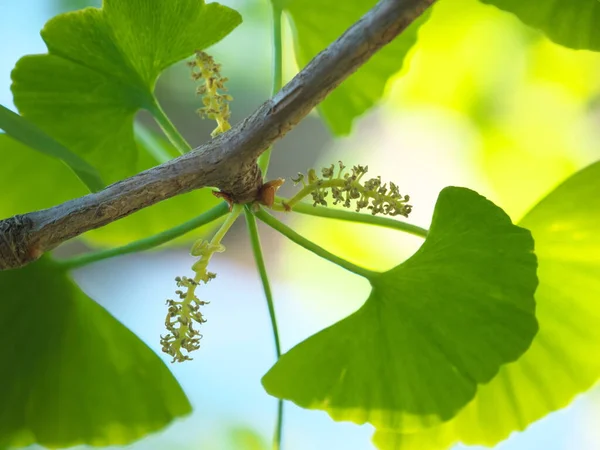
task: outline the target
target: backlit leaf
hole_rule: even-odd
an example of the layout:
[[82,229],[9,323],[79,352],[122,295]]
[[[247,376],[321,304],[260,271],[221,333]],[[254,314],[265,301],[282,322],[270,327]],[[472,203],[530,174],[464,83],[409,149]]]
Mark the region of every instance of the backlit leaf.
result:
[[526,24],[541,30],[551,39],[557,43],[573,48],[600,51],[600,2],[596,0],[538,0],[534,1],[514,0],[480,0],[484,3],[493,5],[503,10],[513,13]]
[[166,426],[175,418],[190,413],[191,407],[180,386],[164,364],[139,338],[83,293],[68,277],[66,273],[46,257],[22,269],[0,272],[0,350],[3,360],[0,370],[0,383],[3,387],[0,405],[0,446],[22,446],[36,443],[49,447],[63,447],[81,444],[98,446],[123,445]]
[[[381,99],[388,79],[402,68],[405,57],[416,42],[419,27],[427,21],[430,13],[426,12],[393,41],[382,49],[345,81],[324,100],[319,107],[319,112],[333,133],[337,135],[345,135],[350,133],[354,119],[361,115],[374,106]],[[289,13],[294,34],[294,40],[298,65],[303,68],[310,60],[334,41],[376,4],[376,0],[339,1],[335,0],[289,0],[284,3],[285,10]]]
[[451,187],[441,192],[435,209],[429,234],[421,248],[404,263],[371,279],[372,291],[364,305],[352,315],[309,338],[286,353],[263,378],[263,385],[271,395],[290,400],[303,407],[326,410],[335,420],[348,420],[358,423],[368,422],[384,429],[415,430],[451,419],[475,394],[478,384],[489,382],[497,373],[501,365],[517,359],[529,346],[537,330],[533,295],[537,284],[536,263],[531,235],[527,230],[515,226],[501,209],[471,190]]
[[205,4],[203,0],[105,0],[102,9],[93,8],[62,14],[50,20],[41,32],[49,53],[45,55],[32,55],[21,58],[12,73],[14,102],[23,116],[100,170],[104,179],[111,182],[135,173],[137,153],[133,133],[133,121],[136,111],[143,108],[155,114],[158,107],[153,95],[156,79],[165,68],[189,56],[196,50],[208,47],[221,39],[240,23],[241,19],[238,13],[217,3]]
[[567,180],[531,210],[519,224],[531,230],[535,239],[539,267],[538,272],[540,283],[536,293],[537,313],[540,329],[529,350],[516,362],[501,368],[499,374],[488,385],[480,387],[474,400],[450,422],[421,433],[407,434],[388,432],[376,432],[374,439],[379,448],[393,450],[444,450],[459,442],[492,446],[507,438],[511,432],[524,429],[533,422],[552,412],[568,405],[576,395],[589,389],[600,378],[600,360],[597,356],[600,348],[600,241],[598,226],[600,222],[600,163],[595,163]]

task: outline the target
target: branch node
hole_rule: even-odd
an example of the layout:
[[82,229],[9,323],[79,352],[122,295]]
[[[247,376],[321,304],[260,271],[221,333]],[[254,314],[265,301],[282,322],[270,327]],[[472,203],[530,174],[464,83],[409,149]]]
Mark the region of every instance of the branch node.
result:
[[34,222],[28,217],[24,215],[16,215],[16,216],[0,221],[0,270],[19,268],[24,266],[36,260],[43,254],[43,250],[37,245],[34,245],[31,241],[31,233],[34,227]]

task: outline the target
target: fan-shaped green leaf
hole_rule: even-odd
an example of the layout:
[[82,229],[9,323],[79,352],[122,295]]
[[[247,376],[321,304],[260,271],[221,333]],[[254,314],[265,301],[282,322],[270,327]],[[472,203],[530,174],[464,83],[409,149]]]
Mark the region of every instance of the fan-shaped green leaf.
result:
[[526,24],[541,30],[551,39],[559,44],[578,49],[586,49],[600,51],[600,2],[596,0],[538,0],[534,1],[514,0],[480,0],[484,3],[494,5],[499,8],[513,13]]
[[[364,113],[378,102],[382,96],[388,79],[402,68],[404,58],[415,43],[420,26],[426,22],[429,16],[427,11],[391,43],[374,55],[370,61],[360,68],[335,90],[320,105],[319,112],[334,134],[345,135],[350,133],[353,120]],[[317,54],[323,50],[371,8],[376,4],[376,0],[341,1],[335,0],[290,0],[283,3],[291,18],[298,66],[303,67]]]
[[3,360],[0,370],[0,383],[3,387],[0,405],[0,447],[25,445],[36,443],[50,447],[63,447],[81,444],[100,446],[125,444],[165,426],[175,418],[189,413],[191,408],[182,390],[163,362],[136,336],[96,303],[80,291],[64,272],[46,257],[22,269],[0,272],[0,350]]
[[158,107],[153,95],[154,84],[162,70],[198,50],[208,47],[221,39],[242,21],[237,12],[215,3],[206,5],[203,0],[105,0],[102,9],[89,8],[56,16],[47,23],[41,33],[50,54],[26,56],[20,59],[12,73],[14,101],[22,115],[97,168],[107,181],[113,181],[135,173],[136,151],[133,135],[133,119],[137,109],[144,108],[156,113]]
[[567,180],[531,210],[519,224],[531,230],[535,239],[539,267],[538,272],[540,283],[536,293],[537,313],[540,329],[529,350],[515,363],[502,367],[498,375],[488,385],[480,387],[474,400],[450,422],[420,433],[406,434],[387,432],[376,432],[374,439],[379,448],[399,450],[440,450],[449,448],[458,441],[468,444],[494,445],[508,437],[511,432],[524,429],[530,424],[551,412],[564,407],[578,394],[590,388],[600,378],[600,358],[596,357],[600,348],[600,238],[598,231],[600,220],[600,163],[595,163]]
[[284,355],[263,378],[263,385],[270,394],[293,401],[302,407],[326,410],[334,419],[367,422],[382,428],[413,430],[451,419],[474,396],[478,384],[489,382],[503,364],[517,359],[528,347],[537,330],[533,295],[537,284],[536,263],[531,235],[527,230],[515,226],[501,209],[469,189],[449,187],[440,192],[428,237],[420,249],[404,263],[371,279],[372,291],[366,302],[357,312],[302,342]]

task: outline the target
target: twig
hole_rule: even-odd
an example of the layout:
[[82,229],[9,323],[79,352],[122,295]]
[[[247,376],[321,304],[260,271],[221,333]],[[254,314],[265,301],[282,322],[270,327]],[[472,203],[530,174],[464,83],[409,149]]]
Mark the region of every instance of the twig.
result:
[[271,99],[266,102],[251,115],[232,129],[190,152],[175,159],[109,186],[103,190],[48,209],[17,216],[0,221],[0,270],[16,268],[26,265],[63,242],[92,229],[98,228],[165,199],[206,186],[214,186],[226,193],[238,204],[255,200],[262,183],[256,160],[272,143],[281,138],[301,120],[334,89],[382,47],[391,41],[429,7],[436,0],[380,0],[377,5],[313,60]]

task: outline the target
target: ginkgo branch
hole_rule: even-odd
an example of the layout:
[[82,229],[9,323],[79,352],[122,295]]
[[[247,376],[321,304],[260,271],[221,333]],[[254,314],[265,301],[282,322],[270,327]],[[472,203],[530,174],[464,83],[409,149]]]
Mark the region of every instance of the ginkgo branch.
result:
[[277,140],[281,138],[301,120],[333,90],[380,49],[404,30],[436,0],[380,0],[373,8],[326,49],[318,55],[272,98],[259,107],[253,114],[227,132],[218,136],[189,153],[111,185],[101,191],[78,198],[48,209],[17,216],[0,221],[0,270],[22,267],[63,242],[90,230],[98,228],[168,198],[206,186],[217,187],[238,204],[255,200],[262,184],[262,178],[256,159]]

